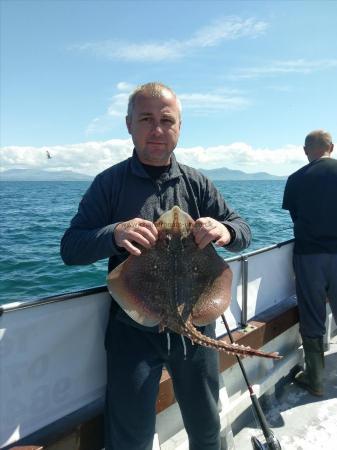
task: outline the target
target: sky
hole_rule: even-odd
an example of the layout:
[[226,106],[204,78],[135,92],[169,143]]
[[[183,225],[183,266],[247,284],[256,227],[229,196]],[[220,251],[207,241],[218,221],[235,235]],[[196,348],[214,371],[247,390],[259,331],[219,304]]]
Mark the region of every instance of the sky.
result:
[[[201,1],[159,0],[155,1],[49,0],[1,0],[1,98],[0,102],[1,122],[1,169],[26,168],[73,171],[93,175],[131,155],[133,146],[125,125],[128,96],[137,85],[151,81],[160,81],[170,86],[180,98],[183,110],[180,140],[175,151],[179,161],[197,168],[209,169],[223,167],[252,173],[263,171],[277,175],[288,175],[307,163],[302,147],[306,134],[312,130],[323,128],[337,138],[337,0]],[[47,149],[53,158],[46,159]]]

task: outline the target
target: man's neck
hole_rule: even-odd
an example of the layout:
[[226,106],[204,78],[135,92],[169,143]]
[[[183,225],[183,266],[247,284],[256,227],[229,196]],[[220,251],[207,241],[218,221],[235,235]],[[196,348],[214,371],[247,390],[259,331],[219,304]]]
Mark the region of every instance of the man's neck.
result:
[[171,164],[167,165],[159,166],[150,165],[142,163],[141,163],[147,173],[152,179],[157,180],[161,177],[162,174],[167,172],[170,170],[171,166]]
[[331,152],[325,152],[325,153],[317,155],[318,154],[309,156],[308,157],[309,162],[311,162],[321,159],[326,158],[330,158],[331,156]]

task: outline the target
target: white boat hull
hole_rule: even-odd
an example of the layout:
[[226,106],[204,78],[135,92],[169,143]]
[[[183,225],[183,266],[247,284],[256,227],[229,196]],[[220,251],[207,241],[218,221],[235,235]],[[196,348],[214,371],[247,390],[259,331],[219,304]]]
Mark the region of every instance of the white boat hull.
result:
[[[0,389],[0,448],[10,447],[22,439],[95,402],[103,401],[106,383],[104,338],[111,298],[104,288],[92,290],[25,303],[3,305],[0,320],[0,350],[1,366]],[[225,313],[231,329],[236,329],[242,320],[242,309],[246,310],[246,317],[248,321],[271,308],[282,311],[295,307],[296,300],[292,267],[292,242],[243,256],[248,260],[248,273],[246,286],[242,281],[242,257],[228,259],[233,272],[232,301],[229,310]],[[302,360],[302,353],[299,349],[300,341],[297,324],[292,325],[268,342],[262,350],[278,351],[286,357],[280,362],[258,358],[245,359],[244,364],[259,396],[272,391],[275,384]],[[230,440],[231,429],[230,425],[251,403],[237,365],[232,363],[220,374],[222,386],[220,394],[221,404],[220,413],[224,436]],[[187,440],[178,408],[174,400],[161,403],[158,399],[157,436],[154,443],[154,449],[169,450],[187,449]],[[222,320],[217,320],[217,336],[226,334]],[[248,300],[245,306],[245,294]]]

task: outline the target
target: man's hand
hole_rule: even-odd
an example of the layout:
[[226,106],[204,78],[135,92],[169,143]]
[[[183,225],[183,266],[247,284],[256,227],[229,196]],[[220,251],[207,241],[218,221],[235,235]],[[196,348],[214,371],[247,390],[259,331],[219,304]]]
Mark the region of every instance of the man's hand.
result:
[[137,256],[141,255],[141,250],[133,245],[132,243],[137,243],[147,249],[152,247],[155,243],[157,239],[158,235],[157,229],[152,222],[139,218],[134,219],[120,223],[115,227],[114,232],[115,241],[118,246],[124,248],[131,254]]
[[226,226],[214,219],[209,217],[197,219],[192,230],[197,244],[200,249],[204,248],[211,242],[215,241],[214,244],[218,246],[223,246],[228,244],[231,240],[231,235]]

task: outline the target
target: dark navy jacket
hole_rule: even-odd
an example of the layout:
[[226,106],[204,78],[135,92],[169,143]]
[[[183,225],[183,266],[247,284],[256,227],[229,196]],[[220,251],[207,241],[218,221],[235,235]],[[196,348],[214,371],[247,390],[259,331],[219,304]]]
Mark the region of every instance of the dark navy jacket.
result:
[[234,229],[236,238],[225,248],[234,252],[243,250],[250,244],[251,234],[250,229],[246,222],[228,206],[211,181],[192,168],[178,163],[173,154],[170,170],[157,181],[151,180],[135,153],[132,157],[105,170],[96,177],[79,204],[78,211],[64,235],[61,242],[61,256],[66,265],[80,265],[89,264],[101,259],[109,258],[109,272],[127,257],[127,252],[115,245],[113,230],[117,224],[137,217],[149,220],[154,222],[164,213],[176,205],[186,212],[195,220],[201,217],[211,217]]
[[164,213],[176,205],[186,212],[195,220],[201,217],[211,217],[231,227],[235,233],[235,239],[225,248],[232,252],[241,251],[250,245],[251,232],[247,223],[235,212],[228,206],[211,181],[194,169],[178,163],[172,153],[170,170],[162,174],[158,180],[153,180],[147,173],[134,151],[132,157],[105,170],[96,177],[79,204],[78,211],[64,235],[61,242],[61,255],[64,262],[69,265],[78,265],[89,264],[101,259],[109,258],[109,272],[120,263],[125,260],[129,253],[117,246],[114,239],[114,229],[118,223],[138,217],[154,222]]
[[332,158],[321,158],[311,162],[294,173],[288,178],[285,189],[282,208],[289,210],[294,225],[294,231],[295,241],[294,252],[298,254],[337,253],[337,160]]

